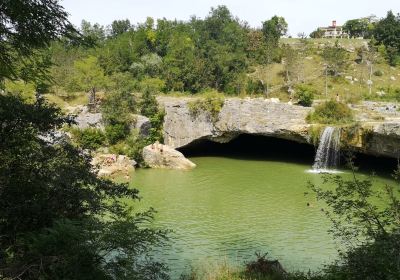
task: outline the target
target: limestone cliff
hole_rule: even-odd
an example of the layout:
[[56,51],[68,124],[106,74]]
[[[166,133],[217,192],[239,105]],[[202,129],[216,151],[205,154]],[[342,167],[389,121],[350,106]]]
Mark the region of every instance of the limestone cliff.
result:
[[[164,120],[164,140],[166,144],[174,148],[179,148],[187,145],[197,140],[208,139],[217,142],[227,142],[241,134],[254,134],[286,139],[303,143],[310,143],[310,125],[304,120],[312,108],[291,105],[262,98],[249,99],[227,98],[216,122],[205,113],[195,116],[191,115],[188,105],[190,98],[179,98],[165,97],[158,100],[164,108],[166,114]],[[360,125],[357,132],[358,138],[350,143],[350,147],[360,152],[379,156],[398,157],[400,146],[400,113],[396,110],[385,110],[374,112],[379,104],[368,104],[369,108],[354,108],[357,114]],[[366,112],[370,114],[370,118],[366,117]]]

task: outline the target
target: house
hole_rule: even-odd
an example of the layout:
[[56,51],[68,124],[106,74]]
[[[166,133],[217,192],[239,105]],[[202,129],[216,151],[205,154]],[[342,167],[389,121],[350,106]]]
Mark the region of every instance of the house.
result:
[[338,26],[336,22],[336,20],[334,20],[333,22],[332,20],[332,25],[327,27],[319,27],[318,30],[320,30],[322,33],[322,38],[349,38],[349,37],[348,33],[343,30],[343,26]]

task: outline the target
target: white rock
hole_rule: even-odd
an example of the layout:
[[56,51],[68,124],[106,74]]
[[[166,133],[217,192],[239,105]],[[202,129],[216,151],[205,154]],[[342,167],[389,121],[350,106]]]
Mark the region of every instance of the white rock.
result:
[[135,121],[132,127],[133,128],[138,130],[139,134],[146,137],[149,136],[151,125],[150,119],[144,116],[140,115],[133,115],[135,119]]
[[194,163],[189,160],[185,158],[183,154],[169,146],[157,143],[155,143],[148,146],[144,147],[143,152],[143,159],[146,165],[153,168],[177,169],[182,170],[187,170],[197,167]]
[[396,81],[396,78],[393,76],[392,76],[389,78],[393,81]]
[[134,160],[129,159],[126,155],[107,154],[98,154],[93,157],[91,164],[98,169],[98,176],[110,176],[116,174],[124,174],[128,176],[131,171],[134,171],[137,164]]

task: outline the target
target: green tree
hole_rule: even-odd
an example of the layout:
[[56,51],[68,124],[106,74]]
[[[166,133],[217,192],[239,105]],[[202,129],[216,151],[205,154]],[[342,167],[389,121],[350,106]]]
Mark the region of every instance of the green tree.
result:
[[325,32],[323,30],[319,29],[316,30],[311,33],[310,32],[310,36],[309,34],[310,38],[317,39],[322,38],[324,36]]
[[132,28],[130,21],[127,19],[123,20],[114,20],[111,25],[111,35],[112,37],[116,37],[128,31]]
[[[339,261],[325,268],[325,279],[352,279],[356,280],[369,279],[396,279],[400,273],[400,260],[399,256],[400,248],[400,205],[398,189],[392,185],[377,186],[373,176],[362,179],[357,177],[354,172],[355,168],[350,160],[350,167],[353,173],[352,179],[345,179],[340,176],[325,176],[323,184],[334,185],[335,189],[315,185],[310,183],[310,187],[315,193],[318,199],[326,203],[328,207],[325,211],[326,215],[332,222],[331,234],[342,244]],[[399,178],[398,171],[395,175],[396,182]]]
[[[57,1],[37,0],[6,0],[0,2],[0,82],[6,78],[11,79],[16,79],[21,78],[21,66],[25,69],[25,73],[30,72],[30,75],[25,75],[25,78],[35,77],[40,74],[44,73],[49,64],[43,65],[34,63],[38,57],[34,55],[38,50],[49,46],[52,41],[57,39],[61,36],[65,36],[69,38],[76,38],[76,31],[69,22],[67,18],[67,14]],[[32,63],[36,64],[39,67],[29,67]]]
[[156,92],[150,88],[146,88],[142,94],[140,102],[140,113],[145,116],[149,118],[151,123],[151,128],[149,137],[146,139],[148,144],[156,141],[163,142],[163,129],[162,131],[164,117],[165,113],[159,108],[158,103],[156,99]]
[[367,37],[369,29],[369,23],[366,18],[362,18],[364,19],[356,19],[348,20],[343,26],[344,31],[348,33],[351,38],[359,37],[363,37],[363,38]]
[[287,34],[288,29],[288,25],[286,21],[283,17],[273,16],[271,19],[264,22],[263,23],[262,32],[263,30],[264,37],[266,41],[271,41],[273,44],[278,45],[279,41],[282,35],[283,36]]
[[333,76],[340,76],[345,69],[347,69],[348,65],[348,61],[349,55],[347,51],[342,47],[339,44],[337,40],[335,44],[336,45],[332,46],[325,47],[322,53],[322,57],[324,61],[326,74],[329,74]]
[[2,158],[0,165],[0,279],[126,279],[132,277],[136,279],[152,279],[167,278],[164,266],[145,257],[153,244],[164,237],[164,232],[147,228],[152,218],[153,211],[135,214],[121,201],[138,198],[138,191],[125,185],[98,178],[90,163],[91,159],[66,141],[57,137],[54,132],[70,120],[61,114],[61,110],[45,103],[40,97],[35,104],[26,104],[16,97],[0,95],[0,151]]
[[107,78],[104,73],[103,69],[98,65],[98,59],[94,56],[88,56],[88,57],[74,62],[74,71],[72,79],[74,88],[77,90],[82,90],[86,92],[90,91],[94,98],[95,93],[100,89],[105,88],[107,84]]
[[383,19],[376,23],[374,31],[374,37],[378,45],[383,44],[386,48],[388,56],[389,63],[392,65],[396,65],[400,63],[400,37],[397,35],[400,34],[400,15],[395,15],[391,10],[387,14],[386,18]]
[[96,23],[92,25],[89,21],[82,20],[80,30],[84,39],[85,40],[91,45],[96,45],[101,43],[105,41],[106,36],[104,27]]

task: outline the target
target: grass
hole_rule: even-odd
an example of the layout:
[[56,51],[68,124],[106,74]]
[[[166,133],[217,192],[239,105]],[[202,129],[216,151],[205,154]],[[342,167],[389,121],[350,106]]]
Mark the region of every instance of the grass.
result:
[[50,102],[55,104],[60,107],[60,108],[65,109],[69,107],[74,107],[80,105],[87,105],[88,99],[88,97],[86,93],[81,92],[79,93],[75,93],[72,97],[67,99],[53,94],[46,94],[44,95],[46,99]]
[[[384,73],[382,76],[372,76],[373,83],[370,95],[367,83],[369,76],[369,70],[365,64],[358,64],[354,62],[357,56],[355,51],[350,52],[349,66],[342,75],[342,78],[338,79],[333,77],[328,77],[328,91],[325,95],[325,80],[323,63],[318,46],[320,44],[334,44],[335,39],[314,39],[310,40],[312,48],[310,53],[306,58],[301,61],[300,74],[305,81],[298,81],[316,89],[316,99],[334,99],[338,93],[340,100],[352,103],[356,103],[361,100],[399,101],[400,96],[392,93],[400,88],[400,67],[395,68],[390,66],[381,58],[380,61],[373,66],[373,72],[378,70]],[[270,65],[255,66],[249,76],[256,80],[261,79],[268,83],[271,91],[270,97],[274,97],[279,98],[283,101],[288,101],[290,96],[284,88],[285,84],[284,76],[282,74],[284,67],[281,63],[275,63]],[[340,39],[339,42],[347,49],[359,47],[365,44],[367,40],[351,39]],[[282,39],[282,43],[295,45],[300,42],[299,39]],[[346,76],[352,76],[352,81],[345,79]],[[387,94],[381,96],[377,93],[383,91]],[[391,80],[392,76],[396,80]]]

